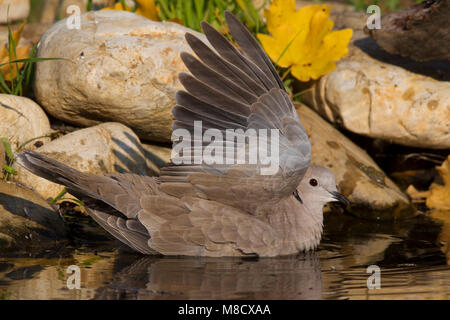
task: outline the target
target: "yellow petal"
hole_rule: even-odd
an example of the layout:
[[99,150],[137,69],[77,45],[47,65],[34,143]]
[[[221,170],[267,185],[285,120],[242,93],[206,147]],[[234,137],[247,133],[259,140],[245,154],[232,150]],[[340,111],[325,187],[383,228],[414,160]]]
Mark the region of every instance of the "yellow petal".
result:
[[291,16],[295,14],[296,10],[295,4],[295,0],[274,0],[271,4],[269,8],[264,10],[264,15],[266,19],[268,31],[272,33],[275,29],[286,23],[286,19]]
[[116,2],[113,7],[107,7],[100,9],[103,10],[116,10],[132,12],[132,8],[127,5],[125,5],[125,10],[123,7],[121,2]]
[[[19,48],[18,45],[20,41],[21,34],[23,30],[25,23],[22,23],[18,30],[12,33],[12,41],[14,41],[14,46],[8,41],[8,48],[2,47],[0,51],[0,64],[7,63],[11,61],[28,58],[29,53],[30,49],[29,45]],[[17,76],[17,67],[21,69],[24,63],[16,63],[4,65],[0,67],[0,72],[5,80],[9,81],[13,79]]]
[[257,36],[272,61],[284,68],[291,67],[292,75],[301,81],[308,81],[312,79],[317,79],[321,76],[330,72],[336,68],[335,62],[344,56],[348,51],[347,47],[352,35],[352,29],[343,30],[332,32],[334,22],[329,19],[330,9],[329,5],[309,5],[295,11],[295,0],[274,0],[265,13],[269,35],[258,34]]
[[322,5],[320,6],[318,5],[314,7],[315,11],[311,18],[309,27],[309,31],[307,40],[312,50],[317,51],[319,46],[320,46],[323,39],[327,33],[331,31],[333,26],[333,22],[328,19],[330,10],[328,5]]
[[[5,80],[9,81],[17,77],[17,65],[19,70],[23,67],[24,63],[23,62],[21,63],[16,63],[4,65],[0,67],[0,71],[2,74]],[[16,49],[17,56],[12,57],[11,61],[16,60],[18,60],[28,58],[31,47],[29,45],[22,47]],[[1,61],[0,63],[7,63],[9,60],[10,62],[9,57],[5,61]]]
[[323,43],[318,54],[320,58],[326,56],[328,60],[335,61],[340,59],[347,54],[348,50],[348,45],[353,34],[353,29],[344,29],[337,31],[331,32],[326,35],[323,40]]
[[136,11],[136,13],[154,21],[159,21],[159,8],[157,8],[153,0],[137,0],[138,8]]
[[261,43],[264,48],[266,48],[266,52],[272,61],[276,62],[279,66],[284,68],[289,67],[292,63],[287,55],[283,55],[280,60],[281,55],[285,46],[284,42],[282,43],[273,37],[263,34],[257,34],[257,37]]
[[1,62],[3,58],[4,59],[8,58],[9,54],[8,55],[8,50],[5,46],[1,46],[0,49],[0,60]]

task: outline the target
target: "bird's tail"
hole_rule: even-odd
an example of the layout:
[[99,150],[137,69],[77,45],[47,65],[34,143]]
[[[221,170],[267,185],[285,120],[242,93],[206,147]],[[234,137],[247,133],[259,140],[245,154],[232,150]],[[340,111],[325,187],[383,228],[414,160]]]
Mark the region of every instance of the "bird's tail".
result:
[[88,184],[86,185],[88,174],[76,170],[60,162],[37,152],[29,151],[25,151],[20,154],[16,154],[17,162],[22,166],[34,174],[52,182],[65,186],[70,193],[78,198],[86,198],[84,197],[98,198],[98,195],[89,190]]

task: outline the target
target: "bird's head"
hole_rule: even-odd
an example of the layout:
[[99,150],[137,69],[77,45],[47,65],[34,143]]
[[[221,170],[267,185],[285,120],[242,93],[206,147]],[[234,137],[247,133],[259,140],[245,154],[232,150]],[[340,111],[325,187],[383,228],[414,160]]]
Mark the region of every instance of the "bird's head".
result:
[[312,203],[322,206],[329,202],[339,202],[345,206],[349,205],[349,200],[338,191],[333,173],[328,169],[324,167],[311,165],[308,169],[298,187],[294,195],[300,203],[306,202],[305,206]]

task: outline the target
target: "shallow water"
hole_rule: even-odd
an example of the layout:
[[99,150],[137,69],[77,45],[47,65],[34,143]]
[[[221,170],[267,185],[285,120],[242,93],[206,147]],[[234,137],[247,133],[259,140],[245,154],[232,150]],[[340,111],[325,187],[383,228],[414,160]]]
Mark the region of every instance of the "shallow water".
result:
[[[0,258],[0,299],[448,299],[450,295],[450,222],[449,213],[435,213],[432,218],[424,215],[400,222],[378,222],[362,220],[340,214],[328,213],[325,220],[325,234],[317,252],[290,257],[259,259],[145,257],[115,249],[118,243],[113,241],[94,246],[89,245],[48,252],[33,258]],[[81,289],[69,290],[66,283],[69,276],[66,272],[68,265],[78,265],[81,271]],[[380,266],[381,289],[368,289],[367,280],[370,275],[365,269],[370,265]]]

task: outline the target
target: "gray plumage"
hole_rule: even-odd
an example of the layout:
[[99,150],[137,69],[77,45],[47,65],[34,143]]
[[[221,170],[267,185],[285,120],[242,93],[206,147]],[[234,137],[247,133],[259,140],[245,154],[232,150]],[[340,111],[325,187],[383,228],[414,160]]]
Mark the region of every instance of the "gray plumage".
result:
[[[177,105],[173,107],[175,139],[177,129],[184,129],[191,133],[190,151],[204,151],[209,145],[205,143],[194,144],[194,121],[202,121],[203,130],[216,129],[223,133],[223,140],[218,141],[228,150],[231,146],[226,130],[275,129],[279,130],[279,169],[274,175],[261,175],[261,169],[266,165],[259,160],[253,164],[209,164],[204,161],[198,164],[169,165],[162,169],[159,178],[122,174],[103,176],[82,173],[36,152],[25,152],[18,156],[19,163],[35,174],[66,187],[69,192],[83,201],[87,211],[101,226],[127,245],[144,254],[211,256],[233,256],[248,255],[271,256],[290,254],[315,248],[320,241],[322,230],[322,207],[328,201],[347,201],[337,191],[332,173],[324,168],[310,165],[311,147],[306,133],[275,69],[267,56],[246,28],[231,13],[225,12],[231,34],[241,49],[236,48],[211,26],[203,21],[202,28],[214,51],[190,33],[185,38],[199,59],[185,52],[180,55],[191,74],[181,73],[178,77],[186,90],[176,94]],[[247,155],[255,151],[244,139],[242,144]],[[231,155],[236,158],[233,145],[233,153],[224,153],[224,160]],[[180,142],[174,139],[174,148]]]

